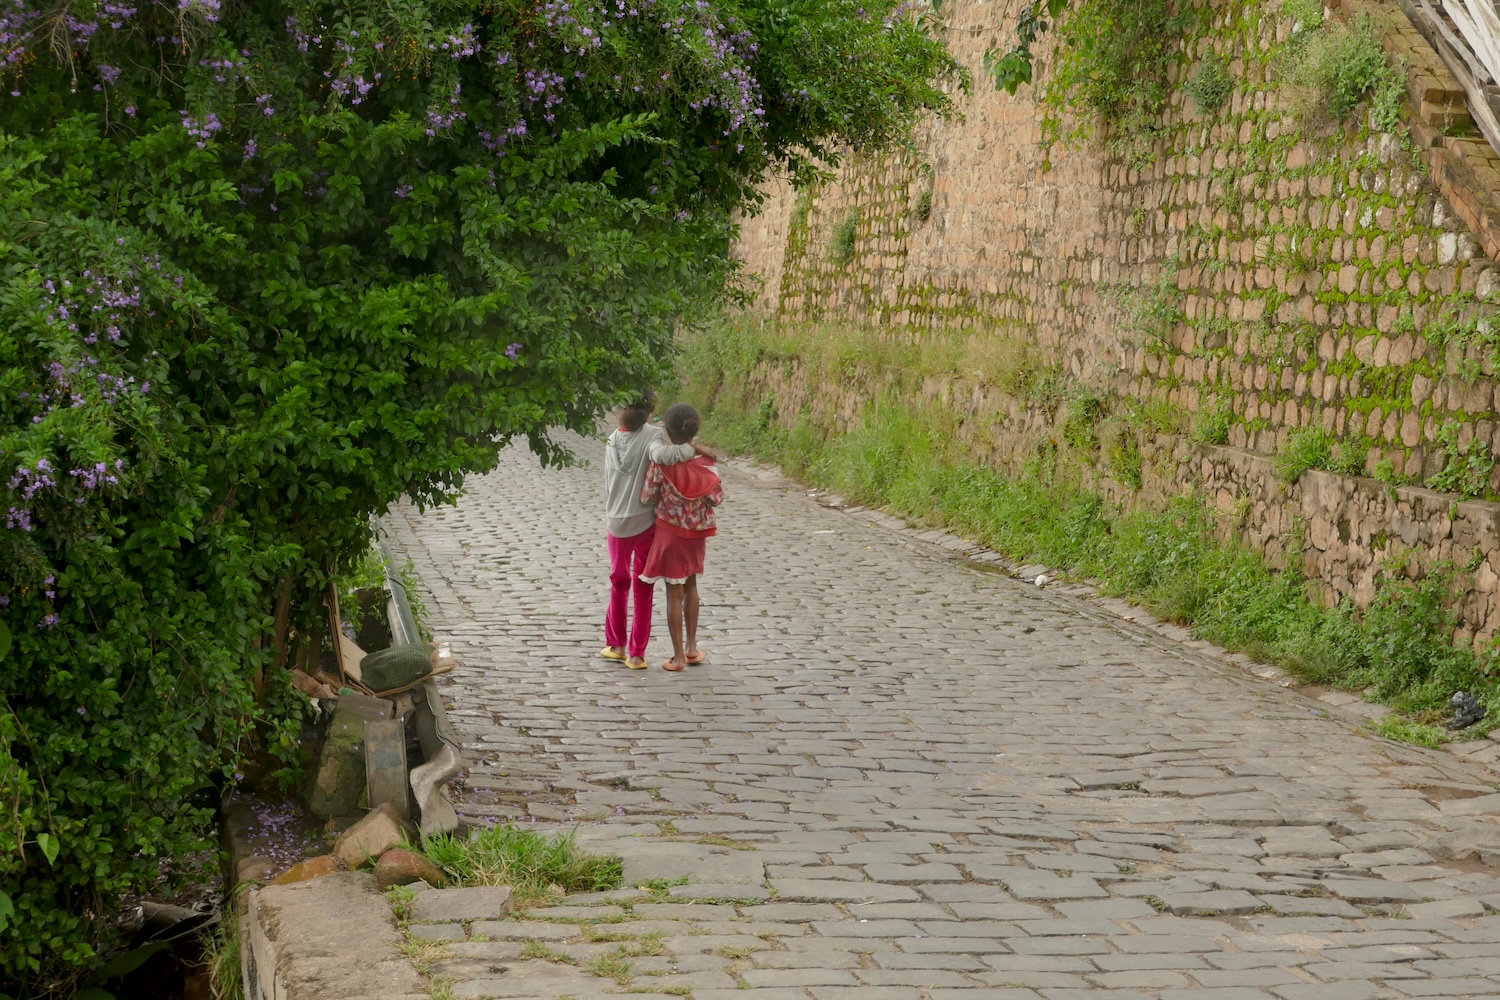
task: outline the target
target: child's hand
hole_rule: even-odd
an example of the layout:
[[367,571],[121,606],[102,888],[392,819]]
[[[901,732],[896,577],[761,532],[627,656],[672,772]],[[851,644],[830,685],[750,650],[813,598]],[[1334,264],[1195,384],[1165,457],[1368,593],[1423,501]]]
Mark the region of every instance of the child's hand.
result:
[[695,442],[692,447],[697,455],[701,457],[706,457],[717,461],[718,457],[715,451],[709,447]]

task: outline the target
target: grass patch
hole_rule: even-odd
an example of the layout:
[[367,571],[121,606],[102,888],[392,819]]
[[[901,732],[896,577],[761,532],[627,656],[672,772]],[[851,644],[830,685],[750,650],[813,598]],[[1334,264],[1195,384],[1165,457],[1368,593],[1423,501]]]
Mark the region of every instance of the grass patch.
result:
[[1329,467],[1332,457],[1332,446],[1327,434],[1319,427],[1312,426],[1298,429],[1289,435],[1285,446],[1275,458],[1273,463],[1278,478],[1289,483],[1295,482],[1305,472],[1311,469],[1323,469]]
[[1370,728],[1378,734],[1400,742],[1435,748],[1446,742],[1454,741],[1460,737],[1438,726],[1424,723],[1397,715],[1389,715],[1371,724]]
[[700,844],[725,847],[731,849],[745,851],[756,849],[755,845],[720,834],[705,834],[698,837],[695,842]]
[[430,628],[431,615],[422,596],[421,584],[412,560],[406,559],[398,575],[398,579],[404,591],[408,605],[418,629],[421,640],[425,642],[432,642],[433,635]]
[[[949,377],[993,387],[1018,398],[1054,407],[1065,398],[1065,380],[1056,361],[1023,339],[996,329],[974,330],[943,328],[915,334],[825,323],[773,323],[747,317],[739,322],[720,322],[692,340],[692,348],[683,359],[683,377],[697,398],[714,398],[720,390],[736,395],[743,374],[757,368],[772,370],[794,363],[815,376],[817,381],[865,391],[885,386],[913,391],[931,377]],[[736,416],[745,426],[740,436],[747,444],[762,438],[767,427],[781,418],[773,400],[736,400]],[[720,440],[725,447],[734,447],[734,441]],[[722,438],[726,428],[722,421],[718,429]]]
[[441,941],[423,940],[406,936],[401,945],[402,953],[409,959],[419,975],[428,978],[433,965],[450,957],[449,941]]
[[599,925],[584,927],[584,940],[588,943],[636,942],[649,936],[626,932],[605,930]]
[[627,951],[623,947],[597,956],[585,966],[587,971],[598,977],[612,979],[621,986],[628,985],[632,977],[633,964]]
[[513,889],[518,909],[553,899],[561,893],[603,891],[620,887],[623,874],[622,861],[619,857],[595,855],[581,851],[576,845],[576,832],[545,834],[507,824],[478,832],[467,840],[443,834],[426,840],[425,853],[430,860],[444,869],[460,885],[507,885]]
[[[1310,599],[1301,572],[1280,572],[1255,551],[1219,540],[1216,517],[1199,496],[1177,496],[1160,509],[1117,510],[1081,484],[1084,465],[1068,457],[1073,451],[1043,444],[1032,459],[1008,475],[971,460],[958,438],[954,416],[937,406],[913,406],[899,379],[884,380],[878,358],[867,358],[871,402],[860,420],[837,432],[805,413],[789,423],[765,418],[777,401],[751,397],[739,379],[754,366],[726,367],[724,360],[760,357],[757,327],[724,325],[685,339],[686,395],[705,414],[705,434],[717,444],[779,463],[787,472],[839,493],[851,502],[888,509],[906,519],[969,537],[1018,562],[1038,562],[1099,583],[1103,591],[1141,603],[1161,618],[1190,626],[1199,637],[1280,665],[1307,681],[1353,690],[1368,690],[1399,711],[1413,714],[1443,708],[1454,690],[1482,692],[1492,713],[1500,709],[1496,658],[1451,645],[1458,617],[1450,602],[1456,573],[1439,571],[1420,581],[1407,580],[1399,565],[1387,566],[1374,603],[1361,614],[1348,605],[1326,609]],[[799,360],[784,330],[759,327],[787,364]],[[813,357],[826,357],[827,344],[813,341],[807,347]],[[907,355],[897,346],[889,364],[902,365]]]
[[228,904],[223,910],[220,921],[211,932],[204,935],[203,948],[203,960],[207,968],[210,980],[210,996],[215,1000],[244,1000],[242,972],[241,935],[237,907]]
[[657,957],[667,954],[662,934],[658,932],[653,932],[638,937],[633,944],[629,946],[627,953],[631,957]]
[[544,941],[533,940],[528,942],[522,947],[521,954],[523,958],[534,960],[541,960],[561,964],[576,964],[572,958],[556,950]]
[[413,902],[415,898],[415,892],[406,886],[395,886],[387,890],[386,895],[391,904],[398,927],[404,928],[409,924]]
[[688,884],[691,880],[686,876],[674,879],[649,879],[641,881],[635,888],[649,893],[660,894],[667,892],[670,888]]
[[913,213],[918,222],[925,222],[930,218],[933,204],[933,191],[930,187],[920,192],[913,209]]
[[1189,432],[1190,438],[1197,442],[1214,445],[1223,445],[1228,443],[1233,422],[1233,413],[1231,403],[1224,399],[1215,399],[1212,406],[1201,409],[1193,414],[1190,421]]

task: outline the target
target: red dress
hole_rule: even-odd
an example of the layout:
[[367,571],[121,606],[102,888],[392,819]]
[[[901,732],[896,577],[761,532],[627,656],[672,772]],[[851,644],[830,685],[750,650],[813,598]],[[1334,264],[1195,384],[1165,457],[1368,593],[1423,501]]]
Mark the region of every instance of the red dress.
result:
[[644,582],[681,584],[703,572],[707,537],[716,533],[715,509],[723,500],[722,484],[711,459],[701,457],[671,466],[652,465],[646,477],[641,498],[642,504],[655,504],[657,513],[656,532],[639,578]]

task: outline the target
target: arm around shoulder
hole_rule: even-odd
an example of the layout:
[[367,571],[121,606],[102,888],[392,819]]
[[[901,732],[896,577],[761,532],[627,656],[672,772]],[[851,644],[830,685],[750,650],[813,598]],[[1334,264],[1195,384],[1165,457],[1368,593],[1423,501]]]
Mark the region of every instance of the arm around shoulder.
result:
[[671,465],[692,459],[697,454],[692,444],[677,445],[663,439],[651,445],[649,451],[649,457],[653,462],[663,465]]

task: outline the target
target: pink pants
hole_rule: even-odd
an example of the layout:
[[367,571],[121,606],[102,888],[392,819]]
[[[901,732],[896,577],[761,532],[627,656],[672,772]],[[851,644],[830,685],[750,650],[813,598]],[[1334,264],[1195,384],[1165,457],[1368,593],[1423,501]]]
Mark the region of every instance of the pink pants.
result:
[[[628,656],[643,658],[650,638],[654,592],[654,586],[639,579],[656,530],[654,525],[640,534],[625,538],[607,535],[611,567],[610,572],[611,591],[605,623],[606,644],[611,647],[628,647]],[[634,611],[627,645],[625,627],[627,597],[632,591],[634,596]]]

